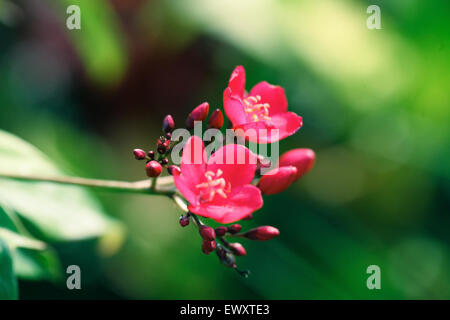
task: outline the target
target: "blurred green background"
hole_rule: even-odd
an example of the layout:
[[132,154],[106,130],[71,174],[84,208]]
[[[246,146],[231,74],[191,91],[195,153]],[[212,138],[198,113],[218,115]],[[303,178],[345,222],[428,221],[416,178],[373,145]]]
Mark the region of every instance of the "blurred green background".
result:
[[[264,206],[251,221],[243,221],[244,228],[268,224],[279,228],[282,236],[272,241],[260,243],[246,242],[248,256],[239,258],[239,267],[251,269],[252,275],[246,280],[219,264],[215,256],[201,254],[199,236],[192,225],[182,230],[178,224],[179,212],[172,203],[161,197],[96,193],[106,213],[124,222],[127,234],[122,249],[109,258],[90,259],[81,243],[59,249],[62,265],[77,264],[82,268],[83,290],[67,291],[64,282],[20,281],[20,298],[231,299],[450,299],[450,205],[449,91],[450,75],[450,1],[399,1],[195,0],[183,1],[151,0],[78,1],[74,0],[0,0],[0,128],[33,143],[69,174],[93,178],[135,180],[144,178],[143,164],[133,160],[131,150],[136,147],[152,148],[164,115],[173,114],[176,123],[183,124],[187,114],[202,101],[209,101],[212,107],[222,107],[222,92],[234,67],[242,63],[247,70],[247,89],[262,80],[284,86],[291,109],[303,117],[305,126],[295,135],[281,142],[280,151],[301,147],[313,148],[317,154],[316,165],[311,172],[284,193],[266,197]],[[77,3],[81,9],[81,30],[67,30],[66,25],[66,7]],[[380,5],[382,30],[370,30],[366,28],[367,7],[372,4]],[[373,263],[381,268],[381,290],[368,290],[366,268]]]

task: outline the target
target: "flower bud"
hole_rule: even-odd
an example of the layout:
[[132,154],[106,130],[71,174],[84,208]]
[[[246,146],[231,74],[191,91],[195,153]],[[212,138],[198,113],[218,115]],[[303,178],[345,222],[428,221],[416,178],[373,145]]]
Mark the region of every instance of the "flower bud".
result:
[[228,228],[224,226],[220,226],[216,228],[215,227],[215,232],[216,236],[219,236],[220,237],[225,235],[228,230]]
[[208,128],[212,128],[219,129],[223,126],[224,120],[223,114],[220,109],[216,109],[211,115],[208,122]]
[[173,176],[174,175],[178,175],[182,172],[181,171],[179,167],[175,165],[172,165],[168,167],[168,170],[167,168],[169,174]]
[[133,152],[134,155],[137,160],[142,160],[146,158],[146,154],[144,150],[140,149],[134,149]]
[[171,140],[172,136],[172,134],[171,133],[167,133],[166,132],[165,137],[167,140]]
[[229,244],[229,246],[230,250],[237,256],[244,256],[246,255],[246,251],[244,247],[239,243],[233,243]]
[[222,245],[218,244],[217,243],[216,253],[219,259],[222,263],[228,267],[236,268],[235,259],[234,255],[228,250],[223,247]]
[[234,224],[228,227],[228,231],[232,234],[233,234],[237,233],[241,231],[242,227],[240,224]]
[[194,121],[201,121],[205,120],[209,112],[209,105],[206,101],[195,108],[189,115],[186,121],[186,128],[189,130],[193,129],[194,125]]
[[153,160],[155,156],[155,152],[153,150],[149,150],[147,154],[149,158]]
[[203,253],[207,254],[207,255],[209,254],[216,249],[216,242],[214,241],[203,240],[202,243],[202,249]]
[[171,115],[168,115],[164,118],[163,123],[163,130],[165,133],[169,133],[172,132],[175,126],[174,120],[173,119]]
[[298,171],[296,167],[292,166],[287,166],[285,167],[280,167],[269,171],[269,172],[262,176],[258,184],[258,186],[262,192],[262,193],[267,195],[276,194],[281,192],[287,189],[295,180]]
[[262,226],[255,228],[248,231],[243,236],[251,240],[258,240],[262,241],[269,240],[273,238],[278,236],[280,233],[278,229],[274,227],[270,226]]
[[179,222],[182,227],[187,227],[185,226],[189,225],[189,223],[190,221],[188,216],[181,216]]
[[146,172],[148,177],[157,177],[161,174],[162,170],[162,168],[161,164],[154,160],[152,160],[146,164]]
[[170,146],[170,140],[162,141],[159,139],[158,138],[157,145],[157,150],[159,154],[165,154],[168,150]]
[[295,177],[295,180],[299,179],[306,173],[311,170],[314,165],[315,159],[315,154],[313,150],[304,148],[297,149],[291,150],[283,154],[280,158],[279,165],[280,167],[289,166],[293,166],[297,168],[297,173]]
[[164,158],[160,160],[160,163],[163,165],[167,165],[169,162],[170,161],[166,158]]
[[199,230],[201,236],[204,240],[213,241],[214,241],[216,236],[213,228],[208,226],[201,226]]

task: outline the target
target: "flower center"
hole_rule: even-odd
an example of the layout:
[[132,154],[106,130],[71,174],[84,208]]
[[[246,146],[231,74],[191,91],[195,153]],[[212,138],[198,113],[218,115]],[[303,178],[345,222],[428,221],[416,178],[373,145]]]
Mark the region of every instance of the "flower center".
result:
[[202,183],[196,185],[196,188],[200,190],[200,202],[211,202],[217,194],[218,195],[223,198],[227,198],[227,194],[231,192],[231,184],[225,180],[222,176],[223,172],[219,169],[216,173],[209,171],[205,172],[206,181]]
[[269,115],[269,111],[270,105],[267,103],[260,103],[261,99],[261,96],[257,95],[255,96],[250,96],[244,99],[243,101],[245,105],[244,111],[249,115],[250,115],[253,122],[257,122],[261,120],[270,120],[271,118]]

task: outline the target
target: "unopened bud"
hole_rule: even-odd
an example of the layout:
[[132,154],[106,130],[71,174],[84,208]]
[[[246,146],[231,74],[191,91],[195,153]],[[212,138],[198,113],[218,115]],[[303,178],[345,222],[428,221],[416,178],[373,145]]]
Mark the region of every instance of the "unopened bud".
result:
[[142,160],[146,158],[146,154],[144,150],[140,149],[134,149],[133,151],[134,157],[138,160]]
[[228,228],[224,226],[220,226],[216,228],[215,229],[216,236],[219,236],[220,237],[225,235],[228,230]]
[[269,240],[275,237],[279,236],[280,233],[278,229],[274,227],[270,226],[261,226],[250,230],[246,232],[243,236],[251,240],[258,240],[262,241]]
[[164,158],[160,160],[160,163],[163,165],[167,165],[169,161],[167,158]]
[[306,173],[311,170],[314,165],[315,159],[315,154],[313,150],[304,148],[297,149],[291,150],[283,154],[280,158],[279,165],[280,167],[289,166],[293,166],[297,168],[297,173],[295,177],[295,180],[299,179]]
[[162,168],[161,164],[154,160],[152,160],[146,164],[146,172],[148,177],[157,177],[161,174],[162,170]]
[[215,232],[213,228],[208,226],[201,226],[199,230],[201,237],[205,240],[211,241],[215,240],[216,234],[215,236]]
[[242,227],[240,224],[234,224],[228,227],[228,231],[233,234],[237,233],[241,231]]
[[209,112],[209,105],[206,101],[195,108],[189,115],[186,121],[186,128],[189,130],[193,129],[195,120],[196,121],[201,121],[205,120]]
[[244,247],[239,243],[233,243],[229,244],[229,246],[230,250],[237,256],[244,256],[246,255],[246,251]]
[[172,136],[172,134],[171,133],[167,133],[166,132],[165,137],[167,140],[171,140]]
[[211,252],[215,250],[216,246],[216,242],[214,241],[203,240],[202,243],[202,249],[203,253],[207,254],[207,255],[211,253]]
[[258,184],[258,189],[259,187],[263,194],[270,195],[279,193],[285,190],[295,181],[296,177],[298,171],[296,167],[292,166],[287,166],[285,167],[280,167],[269,171],[269,172],[262,176]]
[[228,250],[223,247],[222,245],[218,244],[217,243],[216,253],[219,259],[222,263],[228,267],[230,267],[235,268],[236,266],[235,262],[235,258],[233,254]]
[[162,141],[159,139],[158,138],[157,145],[157,150],[159,154],[164,154],[168,151],[170,144],[170,140]]
[[220,109],[216,109],[211,115],[208,122],[208,128],[212,128],[219,129],[223,126],[224,120],[223,114]]
[[153,160],[155,156],[155,152],[153,150],[149,150],[147,154],[149,158]]
[[178,175],[182,172],[181,171],[179,167],[175,165],[172,165],[168,167],[168,170],[167,168],[169,174],[173,176],[174,175]]
[[182,227],[187,227],[185,226],[189,225],[190,220],[188,216],[181,216],[179,222]]
[[175,126],[174,120],[173,119],[171,115],[168,115],[164,118],[163,123],[163,130],[165,133],[169,133],[172,132]]

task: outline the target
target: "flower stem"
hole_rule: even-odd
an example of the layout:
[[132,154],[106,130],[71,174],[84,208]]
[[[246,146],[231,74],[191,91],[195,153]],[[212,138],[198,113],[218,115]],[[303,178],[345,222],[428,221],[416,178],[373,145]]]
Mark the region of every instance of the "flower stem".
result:
[[29,174],[31,175],[8,173],[0,173],[0,179],[3,178],[21,181],[38,182],[48,182],[69,185],[75,185],[111,191],[148,194],[152,194],[171,195],[175,193],[175,190],[173,186],[173,178],[170,176],[159,178],[158,181],[144,180],[132,182],[123,181],[105,180],[94,179],[75,177],[62,177],[41,175]]
[[197,226],[200,227],[205,224],[200,220],[196,214],[190,213],[190,214],[194,220]]
[[170,195],[174,201],[181,209],[183,211],[186,213],[190,212],[189,211],[188,208],[186,204],[183,200],[178,194],[174,193],[175,194]]

